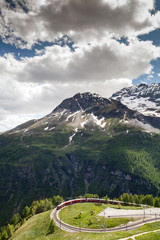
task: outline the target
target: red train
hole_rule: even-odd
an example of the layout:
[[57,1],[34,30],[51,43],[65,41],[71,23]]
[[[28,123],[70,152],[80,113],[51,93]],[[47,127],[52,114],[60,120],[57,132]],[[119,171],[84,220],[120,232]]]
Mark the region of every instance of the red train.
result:
[[[107,203],[105,199],[91,198],[84,198],[82,199],[75,199],[64,202],[56,206],[58,207],[56,209],[58,210],[66,206],[71,205],[77,203],[83,203],[87,202],[98,203]],[[119,203],[122,204],[122,202],[120,201],[112,200],[108,200],[108,203],[111,204],[118,205]]]

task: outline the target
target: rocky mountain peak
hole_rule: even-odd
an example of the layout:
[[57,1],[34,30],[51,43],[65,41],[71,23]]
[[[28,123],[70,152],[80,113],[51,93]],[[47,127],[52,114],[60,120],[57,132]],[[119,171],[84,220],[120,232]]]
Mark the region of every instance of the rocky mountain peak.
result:
[[78,93],[76,94],[72,97],[64,100],[59,106],[54,109],[52,113],[59,111],[61,111],[65,109],[68,110],[73,113],[73,112],[80,111],[80,110],[85,111],[87,109],[97,105],[108,105],[110,102],[110,100],[105,98],[100,97],[98,94],[93,93],[93,94],[89,92],[84,92],[86,93]]

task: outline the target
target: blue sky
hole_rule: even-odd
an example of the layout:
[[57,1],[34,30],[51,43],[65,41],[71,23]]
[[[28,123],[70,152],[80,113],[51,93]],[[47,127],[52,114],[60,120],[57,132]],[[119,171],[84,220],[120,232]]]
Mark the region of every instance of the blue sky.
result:
[[[140,82],[144,82],[148,84],[155,83],[160,83],[160,76],[158,75],[160,72],[160,58],[158,58],[154,61],[151,61],[151,63],[153,67],[153,73],[151,74],[146,74],[142,75],[137,78],[133,80],[133,84],[139,84]],[[157,29],[148,33],[149,34],[139,35],[138,37],[140,40],[145,41],[149,40],[152,41],[155,46],[160,46],[160,28],[158,29],[157,27]],[[160,1],[156,0],[155,3],[155,10],[152,12],[157,13],[155,12],[160,11]]]
[[78,92],[83,92],[88,91],[95,92],[105,97],[110,97],[114,92],[126,87],[144,82],[148,84],[155,83],[160,83],[160,1],[148,0],[99,0],[95,1],[91,0],[70,0],[66,1],[46,0],[2,0],[0,8],[0,89],[1,93],[0,102],[0,132],[32,118],[37,118],[46,114],[53,110],[63,99],[71,96]]
[[[20,61],[24,58],[32,58],[37,55],[36,50],[41,51],[45,49],[45,47],[50,46],[52,46],[57,45],[62,47],[67,46],[68,46],[71,51],[74,51],[74,43],[69,37],[64,35],[62,38],[56,39],[56,40],[52,42],[44,41],[38,41],[38,43],[35,43],[30,49],[24,48],[25,49],[17,47],[14,44],[6,43],[2,40],[2,37],[0,40],[0,55],[3,56],[7,53],[13,53],[16,59]],[[25,42],[24,44],[26,44]]]
[[[142,75],[137,78],[133,80],[133,84],[139,84],[140,82],[144,82],[148,84],[155,83],[160,83],[160,75],[158,75],[160,72],[160,58],[155,59],[157,60],[151,61],[151,63],[153,67],[152,71],[154,71],[150,74],[146,74]],[[143,41],[152,41],[155,46],[160,46],[160,29],[156,29],[148,34],[146,34],[138,36],[139,39]],[[160,1],[159,4],[157,7],[159,10],[160,8]]]

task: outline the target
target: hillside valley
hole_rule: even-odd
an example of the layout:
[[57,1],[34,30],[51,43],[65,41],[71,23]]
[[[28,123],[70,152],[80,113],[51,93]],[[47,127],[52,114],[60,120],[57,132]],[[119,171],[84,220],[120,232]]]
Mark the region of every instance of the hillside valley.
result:
[[118,100],[103,98],[96,94],[86,93],[79,93],[72,97],[66,99],[49,114],[38,120],[32,120],[20,125],[15,128],[0,135],[0,203],[1,207],[0,212],[0,224],[4,224],[14,213],[19,211],[26,205],[30,205],[33,200],[39,199],[52,196],[56,194],[62,195],[66,198],[78,196],[87,192],[96,193],[101,196],[108,195],[113,198],[124,192],[142,194],[152,193],[154,195],[159,194],[160,188],[160,118],[156,115],[148,115],[134,109],[129,108]]

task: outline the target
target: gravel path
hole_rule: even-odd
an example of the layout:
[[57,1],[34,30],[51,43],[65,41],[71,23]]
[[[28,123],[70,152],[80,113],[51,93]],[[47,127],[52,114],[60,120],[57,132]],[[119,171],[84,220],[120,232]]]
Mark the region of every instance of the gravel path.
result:
[[149,208],[137,210],[132,210],[120,209],[110,208],[111,207],[107,208],[100,213],[99,216],[108,217],[137,217],[144,216],[145,213],[145,217],[160,217],[160,208]]

